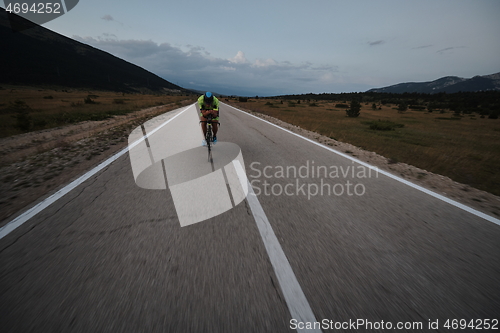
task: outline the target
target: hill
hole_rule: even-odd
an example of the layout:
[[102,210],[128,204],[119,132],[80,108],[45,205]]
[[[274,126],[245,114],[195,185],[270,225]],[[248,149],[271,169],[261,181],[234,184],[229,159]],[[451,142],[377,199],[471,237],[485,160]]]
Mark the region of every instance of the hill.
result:
[[56,86],[129,92],[149,92],[173,94],[189,92],[183,88],[171,83],[156,75],[140,67],[105,52],[56,33],[14,14],[10,14],[0,7],[0,60],[3,65],[0,83],[5,84],[36,86]]
[[368,90],[367,92],[390,93],[428,93],[426,94],[441,93],[474,92],[481,91],[500,91],[500,73],[483,76],[476,76],[469,79],[452,76],[445,77],[429,82],[416,82],[402,83],[381,88],[376,88]]

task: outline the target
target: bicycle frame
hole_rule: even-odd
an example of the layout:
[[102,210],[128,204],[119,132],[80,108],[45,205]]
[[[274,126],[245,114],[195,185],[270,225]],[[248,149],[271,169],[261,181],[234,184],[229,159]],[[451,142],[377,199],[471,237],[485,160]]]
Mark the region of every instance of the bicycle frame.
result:
[[[213,138],[212,127],[212,123],[213,117],[212,115],[208,115],[206,121],[200,121],[200,123],[206,123],[207,125],[207,129],[205,137],[206,142],[208,150],[208,160],[211,161],[212,161],[211,149],[212,147]],[[220,125],[220,122],[217,121],[217,124]]]

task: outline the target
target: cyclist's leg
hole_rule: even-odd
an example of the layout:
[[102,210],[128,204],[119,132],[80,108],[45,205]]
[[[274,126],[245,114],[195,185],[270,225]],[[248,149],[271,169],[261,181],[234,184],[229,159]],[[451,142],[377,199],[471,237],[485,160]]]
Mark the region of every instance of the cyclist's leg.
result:
[[219,125],[215,122],[212,123],[213,136],[217,136],[218,126]]
[[218,127],[218,123],[219,117],[215,118],[214,118],[212,122],[213,134],[214,137],[218,136],[217,135]]
[[[203,137],[206,137],[207,128],[207,124],[206,122],[202,122],[201,125],[203,133]],[[201,116],[200,117],[200,121],[207,121],[207,119],[205,117]]]

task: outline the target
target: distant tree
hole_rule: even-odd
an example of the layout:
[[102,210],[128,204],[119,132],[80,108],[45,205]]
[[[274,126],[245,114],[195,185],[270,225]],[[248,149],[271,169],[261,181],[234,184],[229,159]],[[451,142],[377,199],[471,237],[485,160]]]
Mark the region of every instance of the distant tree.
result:
[[377,109],[377,107],[375,103],[372,104],[372,109],[375,110]]
[[431,113],[435,110],[437,106],[435,102],[429,102],[427,106],[427,109],[429,113]]
[[361,104],[356,100],[352,100],[350,104],[350,105],[349,109],[346,110],[347,116],[352,117],[358,117],[360,114]]
[[406,103],[404,102],[403,102],[399,104],[398,107],[398,113],[402,113],[406,111],[408,107]]

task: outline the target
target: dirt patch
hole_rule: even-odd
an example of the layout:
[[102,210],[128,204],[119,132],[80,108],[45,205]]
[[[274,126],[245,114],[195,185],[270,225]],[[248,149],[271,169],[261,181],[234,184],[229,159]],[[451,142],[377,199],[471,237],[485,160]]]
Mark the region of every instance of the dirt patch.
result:
[[[28,133],[6,138],[0,140],[0,152],[2,156],[0,172],[0,227],[9,221],[12,215],[22,210],[40,198],[51,194],[61,187],[127,146],[128,142],[128,136],[133,129],[151,118],[179,107],[178,103],[149,108],[125,115],[116,117],[103,121],[90,121],[54,129]],[[192,100],[185,100],[182,105],[192,104]]]
[[243,108],[239,105],[233,105],[251,114],[291,131],[330,147],[338,151],[352,156],[361,161],[368,163],[392,174],[400,177],[406,180],[480,211],[496,218],[500,218],[500,197],[494,195],[488,192],[476,189],[470,186],[456,182],[447,177],[424,170],[404,163],[400,163],[396,161],[377,154],[373,152],[367,151],[350,144],[341,142],[319,134],[315,132],[309,131],[266,115]]

